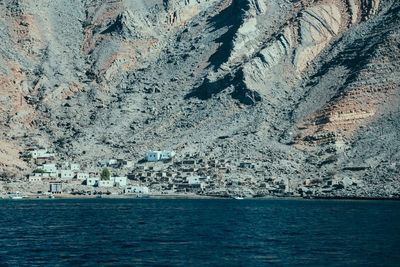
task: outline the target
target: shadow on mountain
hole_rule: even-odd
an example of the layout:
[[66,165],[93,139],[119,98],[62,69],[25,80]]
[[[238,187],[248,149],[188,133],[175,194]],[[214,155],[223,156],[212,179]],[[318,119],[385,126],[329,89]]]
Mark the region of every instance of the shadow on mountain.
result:
[[214,82],[211,82],[207,77],[203,82],[203,83],[192,91],[192,92],[185,96],[185,99],[187,99],[195,97],[202,100],[206,100],[219,93],[228,87],[233,83],[234,79],[234,77],[230,74],[229,74],[224,77]]
[[209,66],[212,66],[214,70],[217,70],[223,63],[227,62],[231,54],[232,47],[232,43],[233,39],[243,22],[245,11],[249,9],[248,1],[240,0],[233,0],[229,7],[228,7],[215,16],[209,19],[208,22],[214,27],[213,31],[226,27],[228,28],[227,32],[223,34],[215,40],[216,43],[220,43],[220,45],[216,51],[209,59]]
[[233,98],[246,105],[253,105],[262,100],[262,99],[259,93],[255,91],[249,90],[243,81],[243,72],[239,70],[235,75],[229,74],[224,77],[213,82],[206,78],[200,86],[196,88],[189,94],[184,97],[187,99],[195,97],[202,100],[206,100],[219,93],[231,86],[235,87],[231,94],[232,98]]
[[258,92],[248,89],[244,82],[243,72],[239,71],[236,75],[235,80],[235,89],[231,94],[232,98],[236,99],[237,100],[241,103],[247,105],[254,105],[258,102],[262,101],[262,97],[261,96]]

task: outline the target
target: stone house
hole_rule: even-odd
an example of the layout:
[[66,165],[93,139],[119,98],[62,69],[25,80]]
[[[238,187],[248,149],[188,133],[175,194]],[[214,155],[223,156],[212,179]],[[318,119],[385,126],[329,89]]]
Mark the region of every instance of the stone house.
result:
[[135,185],[130,185],[132,186],[127,186],[124,191],[126,195],[127,194],[148,194],[149,192],[149,188],[147,186]]

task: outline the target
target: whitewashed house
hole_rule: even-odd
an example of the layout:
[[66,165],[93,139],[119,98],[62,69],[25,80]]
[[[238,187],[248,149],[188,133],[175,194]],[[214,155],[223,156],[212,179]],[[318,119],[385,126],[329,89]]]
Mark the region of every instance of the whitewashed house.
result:
[[129,160],[125,162],[124,167],[126,168],[130,168],[134,167],[134,161]]
[[200,182],[200,176],[189,176],[187,179],[188,183],[191,184],[200,184],[201,180]]
[[96,186],[101,187],[113,187],[114,185],[114,181],[110,179],[111,180],[99,180],[98,183],[98,185]]
[[40,176],[30,175],[28,178],[29,183],[41,183],[42,181],[42,177]]
[[79,180],[85,180],[89,178],[89,173],[79,172],[78,171],[76,179],[77,178]]
[[173,151],[161,151],[161,160],[165,160],[173,158],[175,156],[175,152]]
[[116,186],[126,186],[127,182],[127,177],[111,177],[111,178],[116,184]]
[[127,186],[124,191],[125,194],[148,194],[149,192],[149,190],[147,186],[133,185],[129,186]]
[[49,178],[50,177],[50,173],[44,172],[46,173],[36,172],[38,173],[33,173],[32,177],[33,176],[45,178]]
[[50,186],[50,192],[54,194],[61,194],[62,192],[62,183],[51,183]]
[[161,152],[159,151],[150,151],[148,152],[147,152],[146,156],[146,160],[149,162],[155,162],[161,159]]
[[31,157],[35,159],[40,158],[45,158],[54,157],[55,155],[54,153],[50,153],[46,148],[40,148],[38,149],[29,149],[27,152],[33,156]]
[[75,175],[73,171],[71,170],[61,170],[60,173],[60,178],[63,179],[70,179],[74,178]]
[[204,182],[206,178],[198,176],[189,176],[187,179],[188,184],[192,186],[194,188],[204,188],[206,185],[206,183]]
[[150,151],[146,153],[145,159],[150,162],[155,162],[161,160],[167,160],[172,158],[175,156],[175,152],[173,151]]
[[86,185],[91,186],[96,186],[98,185],[98,181],[101,179],[98,178],[87,178],[86,181]]
[[100,165],[103,167],[106,167],[110,166],[115,165],[119,162],[118,161],[117,159],[105,159],[100,161]]
[[40,168],[47,172],[51,173],[52,172],[56,172],[57,170],[57,168],[55,164],[45,164]]
[[72,163],[71,166],[71,171],[79,171],[80,169],[80,164],[78,164]]
[[61,164],[61,168],[64,169],[69,169],[70,167],[70,165],[68,161],[65,161]]
[[43,164],[45,165],[41,166],[41,169],[45,171],[45,172],[49,174],[49,177],[55,178],[58,177],[59,172],[58,171],[56,165],[57,164]]

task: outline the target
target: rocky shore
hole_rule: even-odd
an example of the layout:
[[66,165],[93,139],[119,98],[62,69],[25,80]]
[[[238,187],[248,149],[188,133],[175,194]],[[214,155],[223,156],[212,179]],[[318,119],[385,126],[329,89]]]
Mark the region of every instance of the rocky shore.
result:
[[[271,191],[267,192],[266,190],[259,191],[249,188],[246,190],[235,188],[228,188],[224,190],[209,192],[205,191],[196,193],[190,192],[149,192],[149,194],[125,194],[123,188],[95,188],[91,186],[79,185],[63,184],[63,192],[59,194],[51,194],[49,190],[50,183],[45,183],[32,185],[26,182],[16,181],[18,182],[0,182],[0,198],[6,199],[17,193],[22,196],[27,196],[31,199],[46,199],[51,195],[55,198],[69,198],[73,199],[84,198],[152,198],[162,199],[187,198],[193,199],[224,198],[230,198],[238,196],[249,199],[278,198],[276,199],[287,198],[318,199],[343,199],[366,200],[399,200],[400,196],[400,187],[398,183],[388,184],[381,188],[353,187],[342,188],[328,192],[323,188],[311,187],[303,187],[291,192],[279,191]],[[252,195],[247,192],[254,192]],[[304,188],[309,190],[304,192]]]

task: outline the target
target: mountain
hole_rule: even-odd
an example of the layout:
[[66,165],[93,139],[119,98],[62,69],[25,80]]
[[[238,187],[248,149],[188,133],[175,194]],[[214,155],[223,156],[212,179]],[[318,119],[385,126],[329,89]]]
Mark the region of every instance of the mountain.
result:
[[[3,176],[21,177],[32,167],[19,158],[26,144],[36,143],[56,151],[62,157],[93,164],[104,158],[116,157],[140,160],[148,150],[176,150],[178,156],[190,153],[231,160],[236,165],[245,160],[264,164],[266,177],[285,178],[300,185],[306,178],[317,182],[323,179],[354,179],[359,185],[353,195],[367,192],[399,193],[400,153],[399,85],[400,81],[400,2],[395,0],[133,0],[37,0],[6,0],[0,2],[0,171]],[[233,171],[231,177],[241,176],[239,172]]]

